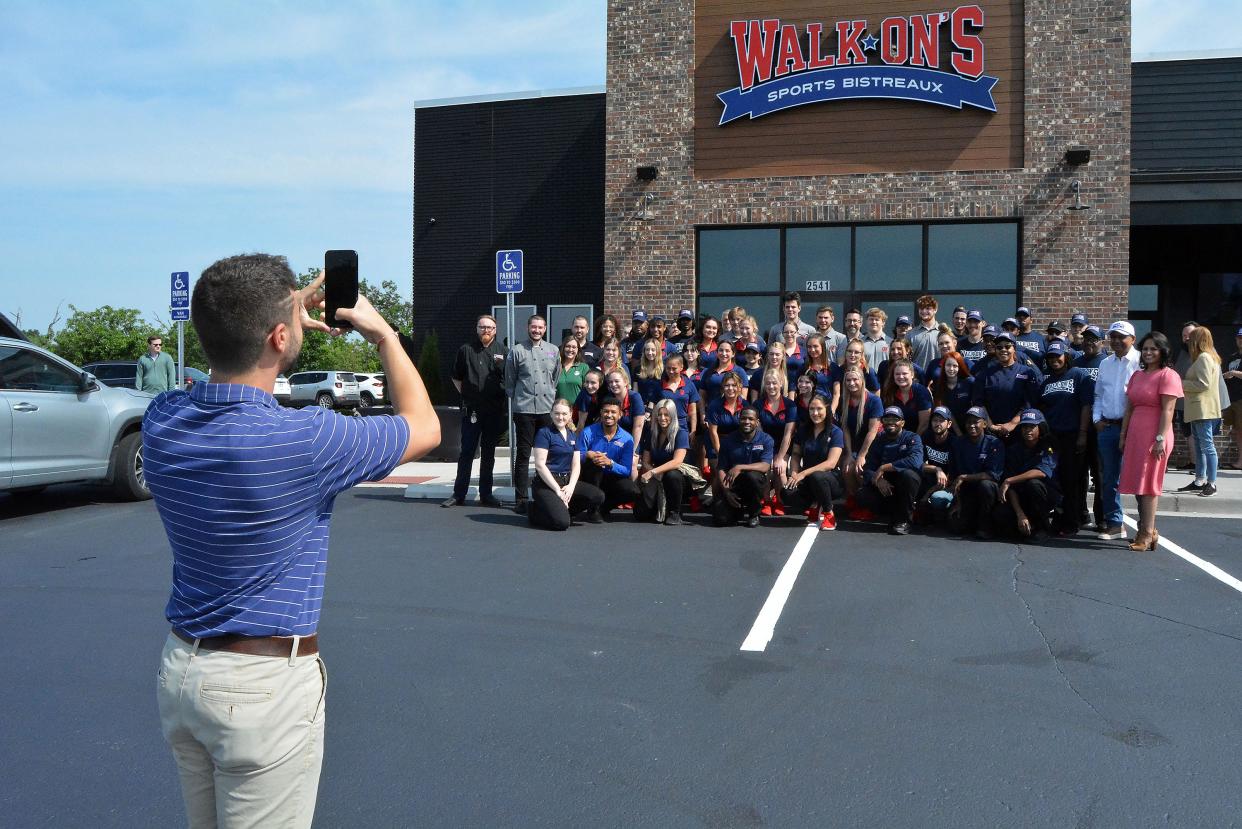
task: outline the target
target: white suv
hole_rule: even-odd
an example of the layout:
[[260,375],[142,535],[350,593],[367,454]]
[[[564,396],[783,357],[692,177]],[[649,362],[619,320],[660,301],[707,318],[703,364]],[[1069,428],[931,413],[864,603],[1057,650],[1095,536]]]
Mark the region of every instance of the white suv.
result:
[[386,400],[385,395],[385,388],[386,380],[384,374],[365,374],[355,372],[354,376],[358,380],[362,405],[367,407],[384,404]]
[[359,385],[353,373],[333,371],[308,371],[295,373],[289,377],[290,391],[289,405],[295,407],[315,405],[328,409],[355,408],[361,404],[361,399]]

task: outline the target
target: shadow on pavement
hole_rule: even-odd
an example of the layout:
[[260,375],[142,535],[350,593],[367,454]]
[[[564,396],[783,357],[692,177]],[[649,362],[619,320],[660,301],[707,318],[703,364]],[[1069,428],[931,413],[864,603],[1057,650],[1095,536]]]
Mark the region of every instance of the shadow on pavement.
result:
[[54,512],[102,503],[123,503],[106,487],[68,484],[50,486],[43,490],[20,493],[0,493],[0,521]]

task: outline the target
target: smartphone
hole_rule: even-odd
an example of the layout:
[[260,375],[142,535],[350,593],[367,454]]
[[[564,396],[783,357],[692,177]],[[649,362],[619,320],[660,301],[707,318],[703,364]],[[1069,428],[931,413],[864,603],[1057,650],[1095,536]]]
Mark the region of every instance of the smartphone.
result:
[[335,313],[337,308],[353,308],[357,303],[359,287],[358,260],[356,250],[327,250],[325,254],[325,322],[332,328],[352,328],[348,322],[337,320]]

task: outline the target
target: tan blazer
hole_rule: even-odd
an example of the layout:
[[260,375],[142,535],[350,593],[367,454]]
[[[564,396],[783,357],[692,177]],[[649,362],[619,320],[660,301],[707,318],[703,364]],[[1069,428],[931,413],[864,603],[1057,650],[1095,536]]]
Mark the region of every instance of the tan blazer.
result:
[[1183,384],[1185,397],[1184,420],[1188,423],[1200,420],[1213,420],[1221,417],[1221,403],[1219,389],[1221,374],[1220,364],[1209,354],[1205,353],[1199,356],[1187,371]]

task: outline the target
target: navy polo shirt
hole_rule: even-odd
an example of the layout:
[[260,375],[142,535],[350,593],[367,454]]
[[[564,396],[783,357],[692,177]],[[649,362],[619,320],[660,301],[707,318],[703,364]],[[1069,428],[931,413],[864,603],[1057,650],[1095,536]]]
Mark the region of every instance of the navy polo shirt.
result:
[[890,439],[886,433],[882,431],[875,437],[867,456],[864,469],[864,478],[868,483],[873,482],[878,468],[886,463],[891,464],[895,470],[920,470],[923,462],[923,451],[922,442],[917,434],[904,429],[894,438]]
[[587,414],[587,422],[592,423],[598,420],[599,412],[599,392],[593,395],[586,390],[582,390],[574,402],[572,409],[572,413],[576,423],[578,415],[584,412]]
[[894,397],[893,404],[899,406],[903,411],[905,420],[907,425],[917,428],[920,412],[931,409],[933,404],[931,395],[925,386],[915,382],[911,387],[911,397],[903,402]]
[[572,458],[574,453],[578,451],[579,436],[572,430],[568,430],[564,438],[554,427],[542,427],[536,435],[533,446],[537,449],[544,449],[548,451],[546,466],[551,472],[561,474],[569,474],[572,469]]
[[701,367],[704,372],[708,372],[714,369],[719,361],[717,350],[717,342],[710,343],[710,348],[704,348],[700,342],[700,358],[699,362]]
[[[865,388],[869,391],[879,393],[881,385],[878,376],[874,370],[869,367],[863,375]],[[846,367],[843,365],[833,364],[831,367],[831,377],[830,382],[832,386],[840,385],[842,395],[846,392],[843,384]],[[831,398],[831,394],[826,395]]]
[[813,430],[809,423],[799,431],[797,444],[799,448],[801,461],[800,468],[805,469],[816,466],[826,461],[830,451],[835,448],[844,450],[844,436],[842,430],[834,424],[830,428],[822,430],[818,435],[813,434]]
[[947,436],[947,440],[942,444],[936,444],[934,434],[930,428],[922,434],[923,455],[923,465],[934,465],[942,469],[951,477],[952,461],[952,456],[955,443],[955,438],[951,430]]
[[1011,420],[1024,408],[1035,407],[1038,401],[1042,375],[1036,368],[1016,362],[1008,367],[1001,367],[999,363],[992,363],[980,377],[976,377],[973,393],[973,404],[984,406],[995,423],[1005,423]]
[[[811,369],[804,369],[803,374],[810,372],[814,376],[816,391],[823,395],[831,400],[832,394],[832,388],[837,367],[835,364],[829,366],[827,370]],[[796,377],[794,383],[790,388],[797,394]]]
[[660,466],[670,461],[677,450],[689,450],[689,436],[686,430],[679,428],[674,439],[673,452],[667,449],[665,441],[660,441],[659,446],[654,443],[657,430],[653,428],[648,433],[649,437],[646,441],[653,465]]
[[660,393],[660,389],[664,381],[660,378],[640,378],[635,379],[634,386],[645,406],[650,407],[656,402],[661,399]]
[[972,397],[975,377],[959,377],[958,382],[952,389],[944,388],[939,392],[944,406],[950,410],[954,417],[954,422],[960,425],[964,423],[966,412],[973,404]]
[[954,444],[952,463],[957,475],[971,475],[986,471],[993,480],[999,482],[1004,475],[1005,448],[1000,439],[992,435],[984,434],[977,445],[967,436],[960,436]]
[[707,406],[706,420],[708,424],[717,426],[718,433],[721,438],[737,429],[738,425],[738,415],[745,405],[739,398],[736,410],[732,411],[725,407],[723,399],[712,400]]
[[[709,371],[705,370],[700,388],[703,397],[710,402],[719,398],[721,394],[721,382],[728,371],[719,372],[714,368]],[[744,369],[734,365],[731,371],[739,378],[743,392],[748,388],[749,376]]]
[[870,392],[866,392],[861,414],[857,406],[847,406],[846,410],[845,427],[850,433],[853,440],[855,452],[859,449],[869,423],[873,419],[879,420],[882,416],[884,408],[882,400],[876,395]]
[[[894,360],[887,359],[881,362],[876,372],[877,378],[881,384],[887,379],[889,370],[894,362]],[[926,384],[926,374],[925,370],[916,364],[911,363],[914,375],[914,382]]]
[[330,524],[335,496],[360,482],[384,478],[400,463],[410,438],[408,423],[401,416],[347,417],[316,407],[282,408],[271,395],[253,386],[196,382],[189,391],[172,390],[154,398],[142,423],[144,472],[172,548],[172,591],[165,613],[172,626],[189,637],[204,638],[228,634],[255,636],[308,636],[316,633],[324,591]]
[[612,474],[628,478],[633,461],[634,445],[632,435],[618,426],[611,440],[605,437],[602,424],[597,423],[586,427],[582,432],[578,442],[578,447],[583,456],[582,463],[589,463],[585,456],[588,451],[604,452],[613,462],[613,466],[605,469],[605,474]]
[[638,393],[631,389],[622,401],[621,414],[618,423],[620,429],[632,434],[633,430],[633,423],[635,418],[646,414],[646,410],[642,400]]
[[796,379],[802,373],[806,363],[805,355],[800,344],[797,351],[786,353],[786,366],[788,371],[789,381],[789,387],[792,391],[796,389]]
[[1057,458],[1055,450],[1051,447],[1041,451],[1037,446],[1034,450],[1028,450],[1023,440],[1017,440],[1007,446],[1005,450],[1005,477],[1012,477],[1034,469],[1039,469],[1044,475],[1046,484],[1053,489],[1057,488],[1054,475],[1057,465]]
[[692,379],[682,376],[675,387],[669,388],[667,382],[661,382],[657,400],[669,399],[673,401],[676,408],[678,424],[684,432],[688,427],[688,409],[690,404],[699,404],[701,400],[698,390]]
[[796,421],[797,415],[797,407],[789,398],[780,397],[776,408],[772,408],[771,403],[768,399],[762,398],[757,403],[761,429],[773,438],[778,447],[783,437],[787,422]]
[[1078,431],[1081,425],[1080,418],[1083,405],[1089,408],[1093,405],[1094,385],[1080,369],[1070,368],[1059,377],[1047,376],[1042,381],[1039,407],[1043,412],[1051,431],[1063,433]]
[[772,438],[758,428],[750,440],[745,440],[739,431],[735,431],[722,440],[717,467],[727,471],[737,465],[763,462],[771,463],[774,453],[774,444]]

